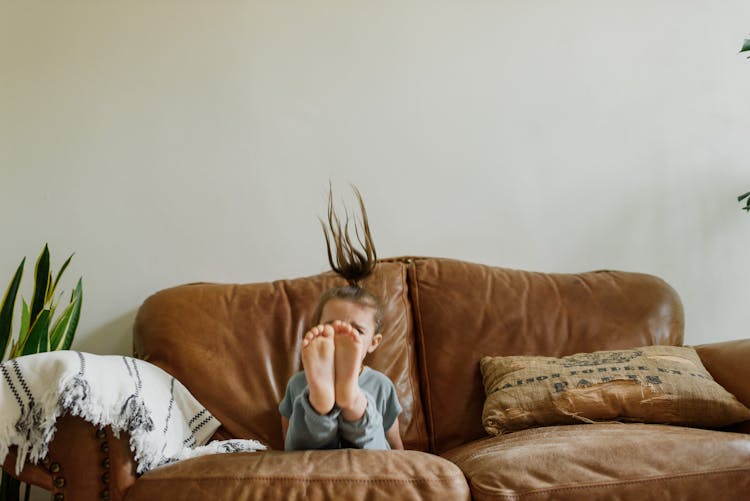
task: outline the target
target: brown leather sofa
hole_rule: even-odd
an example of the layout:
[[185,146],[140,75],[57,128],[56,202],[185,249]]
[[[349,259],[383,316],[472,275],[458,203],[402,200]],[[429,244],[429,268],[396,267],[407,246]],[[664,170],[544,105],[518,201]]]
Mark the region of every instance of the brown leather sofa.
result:
[[[351,450],[284,452],[277,406],[290,376],[300,369],[300,340],[309,325],[319,295],[340,280],[330,273],[305,278],[249,285],[191,284],[164,290],[148,298],[138,312],[134,330],[134,353],[175,375],[223,424],[214,438],[255,438],[267,444],[271,451],[199,457],[159,468],[137,477],[125,435],[115,439],[109,429],[96,430],[78,418],[62,418],[45,464],[27,465],[20,477],[53,491],[53,500],[123,499],[127,500],[424,499],[447,500],[484,499],[748,499],[750,493],[750,424],[719,431],[652,424],[599,423],[537,428],[489,438],[480,422],[484,396],[478,361],[482,356],[518,354],[560,356],[581,352],[659,344],[681,345],[683,338],[683,310],[678,296],[668,284],[650,275],[611,271],[564,274],[535,273],[435,258],[401,258],[382,261],[368,285],[386,299],[385,340],[366,363],[386,373],[394,382],[404,409],[399,422],[406,451],[371,451]],[[696,347],[705,365],[718,382],[750,406],[750,339]]]

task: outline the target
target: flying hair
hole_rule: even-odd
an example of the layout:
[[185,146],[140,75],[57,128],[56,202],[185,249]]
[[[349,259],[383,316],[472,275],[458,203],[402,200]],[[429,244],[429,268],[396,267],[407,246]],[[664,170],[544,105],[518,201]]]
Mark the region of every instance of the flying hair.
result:
[[366,211],[362,197],[357,188],[352,185],[360,206],[362,234],[364,234],[364,241],[355,221],[354,227],[357,242],[362,249],[356,247],[349,234],[349,211],[345,211],[346,217],[343,226],[333,207],[332,188],[329,183],[328,226],[320,219],[326,241],[328,258],[331,269],[347,281],[347,285],[330,288],[321,296],[314,314],[314,323],[319,324],[323,309],[329,300],[336,299],[351,301],[372,308],[374,314],[375,332],[380,332],[384,322],[384,306],[381,298],[364,288],[361,284],[364,279],[371,275],[377,265],[377,256],[372,240]]
[[343,225],[333,206],[332,188],[329,183],[328,212],[328,224],[320,220],[326,242],[328,259],[332,270],[346,280],[350,286],[361,287],[361,282],[374,271],[377,263],[377,256],[370,232],[367,214],[361,194],[353,184],[352,188],[358,200],[361,213],[360,230],[355,219],[353,224],[356,237],[357,246],[350,236],[349,229],[350,213],[345,207],[345,219]]

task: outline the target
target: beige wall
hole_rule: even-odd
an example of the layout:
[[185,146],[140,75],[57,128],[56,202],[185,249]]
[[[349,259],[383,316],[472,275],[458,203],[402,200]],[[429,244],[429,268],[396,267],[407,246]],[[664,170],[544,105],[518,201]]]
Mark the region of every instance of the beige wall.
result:
[[745,0],[711,0],[377,1],[92,1],[36,2],[0,0],[0,286],[4,288],[22,255],[34,260],[45,240],[50,243],[56,267],[75,250],[66,288],[82,273],[86,300],[76,348],[100,353],[129,352],[132,317],[143,298],[160,288],[191,281],[250,282],[318,273],[327,267],[317,215],[323,215],[328,178],[348,201],[348,180],[358,185],[365,195],[380,256],[435,255],[532,270],[571,272],[608,268],[648,272],[664,277],[680,292],[686,306],[688,344],[747,337],[750,221],[734,198],[750,186],[750,63],[736,53],[750,27],[750,3]]

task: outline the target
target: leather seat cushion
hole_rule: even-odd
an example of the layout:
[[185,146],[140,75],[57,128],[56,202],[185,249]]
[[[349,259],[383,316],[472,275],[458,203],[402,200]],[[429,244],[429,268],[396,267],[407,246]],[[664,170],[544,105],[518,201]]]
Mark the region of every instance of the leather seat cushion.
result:
[[464,475],[457,466],[438,456],[416,451],[367,451],[351,449],[325,451],[267,452],[211,455],[186,460],[150,471],[137,480],[127,494],[126,499],[164,499],[177,500],[212,499],[252,500],[289,499],[323,500],[328,499],[384,499],[390,497],[398,499],[437,499],[470,500],[470,491]]
[[443,456],[458,465],[468,478],[474,499],[554,499],[558,500],[591,499],[607,499],[634,500],[659,498],[658,493],[669,493],[670,499],[744,499],[750,491],[750,436],[734,433],[665,425],[645,424],[603,423],[536,428],[476,441],[446,452]]

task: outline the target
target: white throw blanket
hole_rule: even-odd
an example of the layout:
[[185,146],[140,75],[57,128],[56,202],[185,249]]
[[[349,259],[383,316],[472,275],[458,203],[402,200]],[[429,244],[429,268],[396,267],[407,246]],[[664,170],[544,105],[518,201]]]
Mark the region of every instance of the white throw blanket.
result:
[[96,426],[111,426],[116,435],[125,430],[130,434],[130,444],[140,473],[165,464],[195,456],[223,452],[244,452],[262,450],[266,447],[254,440],[228,440],[204,445],[220,425],[219,421],[193,397],[180,382],[153,364],[126,356],[104,356],[72,351],[56,351],[15,358],[0,365],[0,463],[4,461],[10,446],[18,446],[16,474],[20,473],[26,459],[36,463],[46,456],[49,443],[54,436],[57,417],[67,413],[80,417]]

